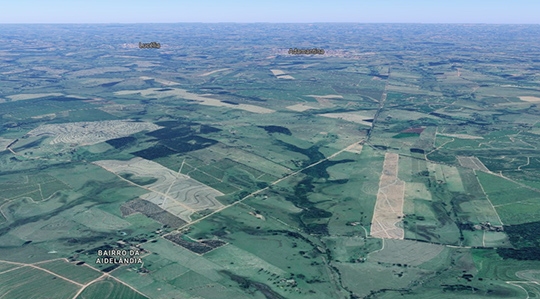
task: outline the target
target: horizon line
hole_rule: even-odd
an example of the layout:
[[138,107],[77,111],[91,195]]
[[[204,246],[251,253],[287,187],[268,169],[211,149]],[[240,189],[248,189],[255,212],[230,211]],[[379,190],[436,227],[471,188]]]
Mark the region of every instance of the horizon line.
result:
[[126,25],[153,24],[385,24],[408,25],[540,25],[540,23],[507,23],[465,22],[446,22],[442,23],[428,22],[360,22],[326,21],[304,22],[273,22],[269,21],[265,22],[264,21],[258,22],[243,22],[227,21],[205,22],[199,22],[80,22],[31,22],[33,23],[25,22],[5,22],[7,23],[0,22],[0,25],[112,25],[110,24],[119,25],[117,24]]

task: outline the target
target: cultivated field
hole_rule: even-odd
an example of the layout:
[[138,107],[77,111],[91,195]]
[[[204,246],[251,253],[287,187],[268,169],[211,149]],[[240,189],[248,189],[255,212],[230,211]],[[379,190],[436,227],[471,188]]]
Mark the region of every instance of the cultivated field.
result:
[[222,68],[224,69],[220,69],[212,71],[207,72],[199,75],[201,77],[203,77],[211,75],[215,73],[225,71],[231,69],[229,68]]
[[105,279],[93,283],[84,290],[76,299],[83,299],[106,298],[111,298],[134,299],[147,299],[147,297],[142,295],[138,293],[126,286],[112,279]]
[[93,163],[109,171],[118,175],[125,174],[130,174],[136,177],[152,177],[158,180],[142,187],[151,192],[141,196],[141,198],[153,203],[170,213],[188,222],[191,222],[190,215],[197,211],[208,209],[214,210],[223,206],[215,198],[224,194],[203,184],[179,172],[177,173],[155,162],[139,158],[135,158],[129,161],[105,160],[95,162]]
[[397,223],[401,222],[401,217],[403,217],[403,208],[405,192],[405,182],[401,181],[397,176],[398,172],[398,165],[399,155],[392,153],[386,153],[382,174],[380,178],[379,188],[370,231],[371,236],[380,238],[397,239],[404,239],[404,231],[402,227],[398,227]]
[[75,144],[80,146],[96,144],[108,140],[123,137],[142,131],[152,131],[162,128],[149,122],[139,122],[120,120],[111,120],[107,121],[83,122],[78,122],[58,124],[45,124],[27,133],[30,136],[52,136],[54,140],[50,140],[50,144],[64,143],[71,144]]
[[528,96],[520,96],[519,98],[523,101],[535,103],[538,102],[540,102],[540,97]]
[[161,79],[154,78],[146,76],[141,76],[140,79],[145,80],[154,80],[154,81],[163,85],[168,86],[180,85],[181,84],[173,81],[172,81]]
[[371,122],[365,121],[368,119],[372,119],[373,116],[364,115],[360,114],[357,112],[344,112],[342,113],[328,113],[320,114],[318,115],[330,118],[341,119],[347,121],[356,123],[368,126],[372,126]]
[[383,240],[384,244],[384,248],[382,250],[369,254],[369,260],[372,261],[388,263],[399,263],[413,266],[417,266],[429,261],[437,256],[444,250],[444,246],[409,240],[397,240],[390,239],[386,240]]
[[138,90],[126,90],[115,92],[116,95],[126,95],[139,94],[144,97],[157,98],[175,97],[177,98],[194,101],[199,104],[208,106],[223,107],[234,109],[239,109],[255,113],[271,113],[275,112],[274,110],[258,106],[247,104],[236,104],[238,105],[231,104],[212,98],[188,92],[186,90],[177,88],[168,88],[164,89],[160,88],[148,88],[150,89]]
[[94,68],[76,71],[69,73],[70,76],[81,77],[94,75],[107,73],[116,72],[126,72],[131,70],[129,69],[130,68],[110,66],[112,67],[104,67]]
[[39,267],[50,271],[61,276],[67,277],[72,280],[78,282],[76,283],[84,284],[88,283],[97,278],[101,276],[101,273],[90,267],[85,264],[81,265],[76,265],[71,263],[64,259],[56,260],[39,264]]
[[461,166],[472,169],[487,172],[489,172],[489,170],[479,159],[475,157],[471,157],[457,156],[457,158]]
[[63,94],[61,93],[41,93],[37,94],[20,94],[8,96],[6,97],[14,101],[25,100],[36,99],[46,97],[59,96],[63,96]]
[[76,293],[79,287],[78,285],[60,278],[44,271],[27,266],[15,269],[11,271],[0,274],[0,297],[17,299],[36,298],[44,298],[71,299]]
[[451,134],[441,133],[437,133],[437,135],[448,137],[458,138],[463,139],[484,139],[483,137],[470,135],[466,134]]
[[304,103],[300,103],[298,104],[297,104],[285,107],[287,108],[287,109],[298,112],[301,112],[313,109],[318,109],[320,108],[313,107],[310,105]]

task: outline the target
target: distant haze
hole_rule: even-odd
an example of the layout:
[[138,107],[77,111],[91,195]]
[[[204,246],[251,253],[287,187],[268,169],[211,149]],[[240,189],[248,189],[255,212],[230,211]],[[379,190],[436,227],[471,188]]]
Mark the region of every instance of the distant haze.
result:
[[187,1],[159,0],[115,0],[111,1],[99,0],[18,0],[16,1],[3,1],[0,13],[0,23],[164,23],[187,22],[238,22],[242,23],[259,22],[292,23],[331,22],[384,23],[482,23],[505,24],[540,24],[540,0],[457,0],[449,1],[427,0],[310,0],[209,0]]

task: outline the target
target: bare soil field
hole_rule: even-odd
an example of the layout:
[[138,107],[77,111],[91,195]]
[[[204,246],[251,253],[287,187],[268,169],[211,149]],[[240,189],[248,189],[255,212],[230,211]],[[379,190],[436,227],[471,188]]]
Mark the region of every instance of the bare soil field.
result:
[[397,226],[403,216],[403,210],[405,191],[405,183],[397,177],[398,171],[398,165],[399,155],[394,153],[386,153],[384,163],[382,174],[380,178],[379,189],[377,196],[371,227],[371,236],[380,238],[395,239],[404,239],[404,232],[403,228]]
[[343,113],[330,113],[320,114],[320,116],[328,117],[329,118],[342,119],[346,121],[352,122],[368,126],[372,126],[372,122],[364,121],[367,119],[372,119],[373,117],[374,116],[362,115],[357,112],[345,112]]
[[300,112],[306,111],[312,109],[318,109],[320,108],[313,107],[304,103],[299,103],[301,104],[297,104],[285,107],[287,108],[287,109],[295,111]]
[[343,96],[339,95],[306,95],[307,97],[311,97],[318,101],[320,108],[330,108],[335,106],[332,102],[331,100],[334,99],[343,99]]
[[172,81],[161,79],[145,76],[141,76],[140,79],[145,80],[154,80],[154,81],[166,86],[170,86],[179,85],[181,84],[173,81]]
[[23,100],[27,100],[40,98],[52,96],[63,96],[63,94],[61,93],[40,93],[36,94],[20,94],[8,96],[6,97],[14,101]]
[[114,104],[112,105],[108,105],[98,108],[99,109],[110,114],[114,115],[130,113],[136,113],[142,111],[145,109],[144,105],[140,104],[131,104],[127,105],[119,104]]
[[306,96],[315,98],[315,99],[319,98],[326,99],[341,99],[344,97],[341,95],[306,95]]
[[158,180],[151,184],[142,187],[150,192],[139,197],[157,205],[164,210],[176,216],[185,221],[190,222],[190,215],[197,211],[207,210],[205,209],[214,210],[219,208],[223,205],[215,198],[224,194],[195,180],[185,175],[173,171],[155,162],[139,158],[135,158],[127,161],[109,160],[104,160],[93,163],[105,169],[118,175],[123,174],[129,174],[139,177],[153,177]]
[[54,137],[50,144],[54,144],[63,143],[80,145],[90,145],[99,143],[111,139],[123,137],[142,131],[153,131],[161,128],[160,126],[147,122],[137,122],[121,120],[110,120],[108,121],[84,122],[78,122],[58,124],[49,124],[41,125],[27,134],[30,136],[50,136]]
[[520,96],[519,99],[523,101],[537,103],[535,102],[540,102],[540,97],[528,96]]
[[13,142],[13,140],[0,137],[0,151],[1,151],[5,150],[7,146]]
[[202,77],[211,75],[215,73],[225,71],[231,69],[229,68],[222,68],[224,69],[220,69],[204,73],[199,75],[199,77]]
[[100,85],[105,84],[115,83],[124,81],[124,79],[120,78],[93,78],[89,79],[81,80],[80,82],[88,86],[96,86]]
[[287,73],[281,70],[273,69],[271,70],[270,70],[274,76],[279,76],[284,75]]
[[358,143],[353,145],[352,145],[346,148],[345,151],[357,154],[360,154],[362,152],[363,146],[362,144]]
[[281,75],[279,76],[275,76],[279,79],[281,79],[294,80],[295,78],[289,75]]
[[271,69],[273,70],[270,70],[275,77],[279,79],[286,79],[291,80],[295,79],[295,78],[289,75],[284,71],[275,69]]
[[491,172],[487,168],[478,158],[474,157],[457,156],[457,158],[461,166],[472,169],[487,172]]
[[451,134],[437,133],[437,135],[462,139],[484,139],[483,137],[470,135],[466,134]]
[[208,106],[225,107],[233,109],[239,109],[255,113],[270,113],[275,112],[274,110],[258,106],[247,104],[241,104],[235,105],[223,102],[219,100],[196,94],[185,91],[187,90],[176,88],[170,88],[166,90],[159,88],[148,88],[150,89],[138,90],[126,90],[115,92],[116,95],[124,95],[139,94],[144,97],[159,98],[172,97],[176,97],[197,102],[199,104]]

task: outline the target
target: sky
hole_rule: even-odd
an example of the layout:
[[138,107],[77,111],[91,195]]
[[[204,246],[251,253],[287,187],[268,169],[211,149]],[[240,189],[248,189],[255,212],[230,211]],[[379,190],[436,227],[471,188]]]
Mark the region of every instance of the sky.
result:
[[344,22],[367,23],[482,23],[505,24],[540,24],[540,0],[368,0],[212,0],[30,0],[2,1],[0,12],[0,23],[130,23],[229,22],[245,23],[260,22],[283,23]]

